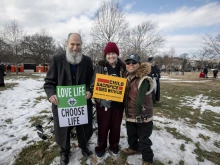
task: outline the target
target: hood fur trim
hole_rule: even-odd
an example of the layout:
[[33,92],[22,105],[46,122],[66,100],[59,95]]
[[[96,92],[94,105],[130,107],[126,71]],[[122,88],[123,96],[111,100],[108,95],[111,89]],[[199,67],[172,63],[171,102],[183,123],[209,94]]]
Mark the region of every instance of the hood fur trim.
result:
[[141,63],[141,65],[137,71],[136,73],[136,77],[144,78],[142,77],[149,75],[151,71],[151,65],[150,64],[145,62],[146,63]]
[[139,89],[143,81],[146,79],[149,81],[150,88],[148,92],[147,90],[147,93],[144,95],[147,95],[151,93],[154,89],[154,83],[152,78],[148,76],[144,76],[143,79],[142,77],[138,85],[138,89]]

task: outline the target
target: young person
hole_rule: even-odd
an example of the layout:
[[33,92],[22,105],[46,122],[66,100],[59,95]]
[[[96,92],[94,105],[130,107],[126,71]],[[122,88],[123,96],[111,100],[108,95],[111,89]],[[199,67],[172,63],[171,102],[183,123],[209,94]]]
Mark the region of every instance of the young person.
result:
[[128,55],[125,61],[126,65],[126,71],[128,72],[127,83],[127,87],[125,95],[125,104],[126,124],[128,140],[129,147],[123,150],[126,154],[131,155],[136,154],[140,152],[142,153],[143,165],[152,165],[153,161],[153,156],[154,156],[153,152],[151,148],[152,143],[149,138],[152,133],[153,125],[152,116],[153,118],[153,107],[152,96],[151,91],[152,93],[154,87],[152,78],[145,75],[149,75],[151,71],[151,65],[147,63],[141,63],[139,55]]

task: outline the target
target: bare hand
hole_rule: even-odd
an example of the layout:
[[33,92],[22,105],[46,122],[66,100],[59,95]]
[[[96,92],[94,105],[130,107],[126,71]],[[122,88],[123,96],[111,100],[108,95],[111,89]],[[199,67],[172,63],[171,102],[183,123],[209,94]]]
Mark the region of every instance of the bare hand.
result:
[[84,98],[89,99],[91,98],[91,93],[88,91],[86,91],[86,97]]
[[58,100],[56,95],[52,95],[49,99],[50,102],[56,105],[58,105]]

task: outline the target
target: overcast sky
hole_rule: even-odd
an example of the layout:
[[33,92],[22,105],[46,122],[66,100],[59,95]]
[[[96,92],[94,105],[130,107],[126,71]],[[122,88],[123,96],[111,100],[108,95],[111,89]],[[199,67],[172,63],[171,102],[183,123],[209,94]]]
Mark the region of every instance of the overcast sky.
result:
[[[166,43],[162,51],[167,51],[174,47],[177,56],[183,53],[189,53],[200,48],[202,43],[202,37],[207,33],[213,35],[219,34],[220,24],[220,1],[218,0],[159,0],[118,0],[121,6],[124,10],[125,15],[130,24],[130,27],[137,25],[143,21],[150,20],[158,24],[158,29],[160,33],[166,37]],[[104,0],[39,0],[0,0],[0,30],[2,30],[5,24],[14,19],[23,27],[27,34],[32,34],[38,32],[42,29],[44,29],[58,41],[66,38],[69,32],[81,32],[84,36],[85,42],[89,40],[90,31],[95,11],[99,8],[101,4]]]

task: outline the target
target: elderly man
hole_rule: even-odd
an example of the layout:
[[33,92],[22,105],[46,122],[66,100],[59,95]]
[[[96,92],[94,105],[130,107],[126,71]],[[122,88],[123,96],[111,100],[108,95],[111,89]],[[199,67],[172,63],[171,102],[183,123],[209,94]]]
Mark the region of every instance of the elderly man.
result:
[[50,66],[45,79],[44,89],[50,102],[52,103],[52,110],[54,119],[55,137],[57,143],[60,147],[60,164],[65,165],[69,163],[69,155],[71,146],[70,143],[70,132],[73,127],[59,127],[58,111],[57,107],[58,101],[56,94],[56,86],[71,86],[85,84],[86,86],[86,94],[88,113],[88,124],[80,125],[76,126],[76,131],[78,140],[78,144],[81,149],[83,155],[88,156],[91,154],[87,147],[88,142],[93,133],[92,124],[92,106],[90,89],[90,85],[93,74],[93,67],[92,62],[90,58],[82,54],[81,48],[82,44],[81,36],[76,33],[70,33],[66,42],[67,49],[65,54],[61,54],[53,56]]

